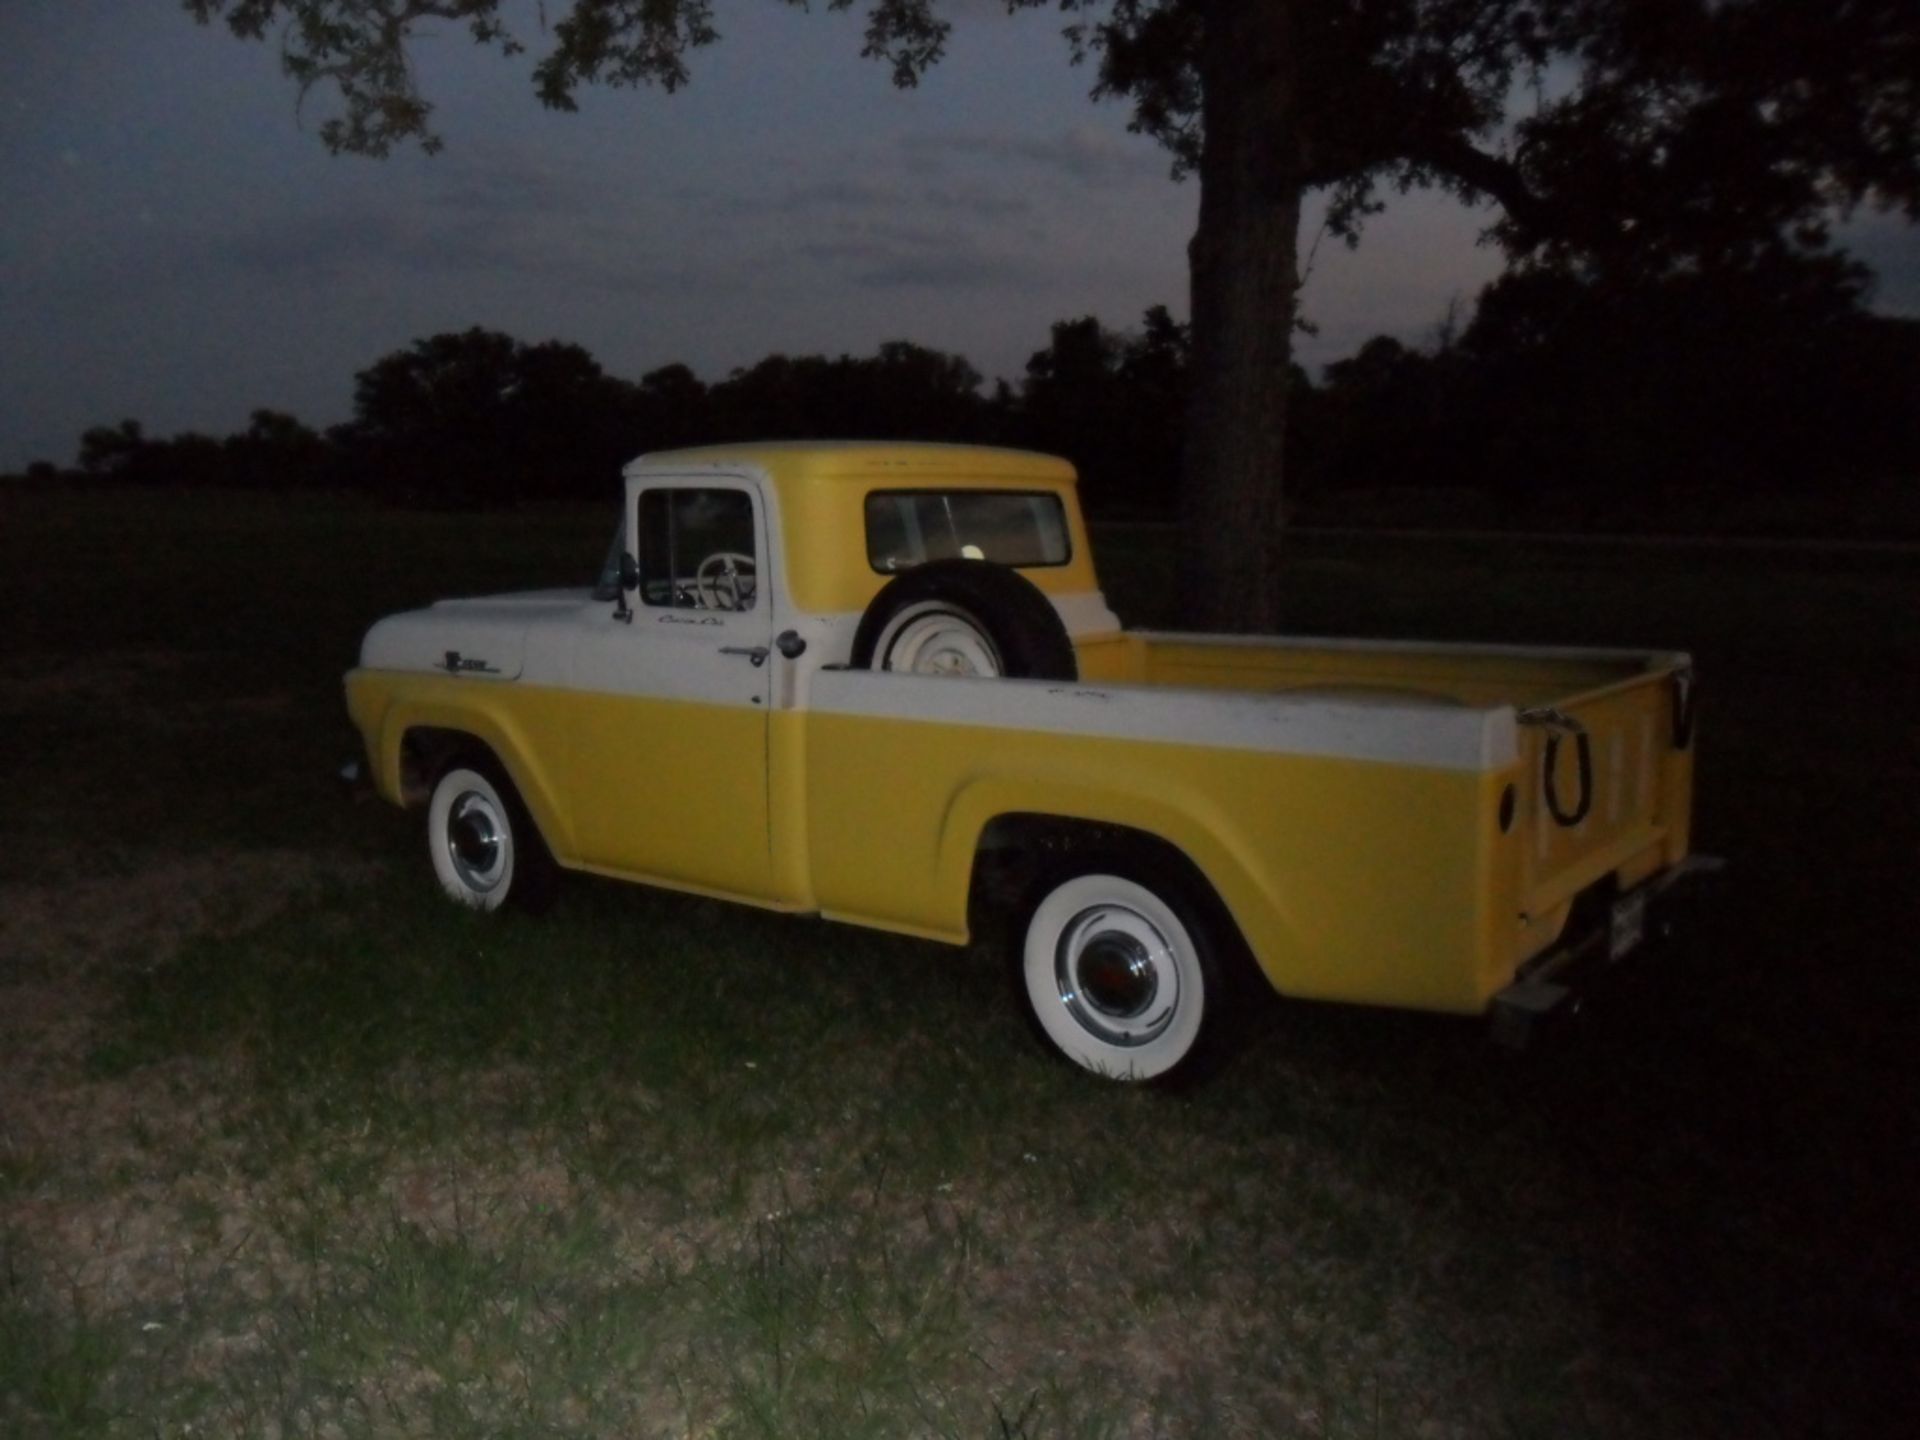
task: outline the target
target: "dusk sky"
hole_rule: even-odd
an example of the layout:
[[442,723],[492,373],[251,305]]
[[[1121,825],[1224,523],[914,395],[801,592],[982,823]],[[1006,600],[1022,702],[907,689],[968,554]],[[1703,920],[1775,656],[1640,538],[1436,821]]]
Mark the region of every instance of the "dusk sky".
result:
[[[1055,13],[1003,16],[994,0],[959,5],[951,54],[917,91],[896,92],[882,66],[860,60],[857,17],[801,13],[768,0],[720,0],[721,43],[694,56],[694,82],[680,93],[590,90],[578,115],[549,114],[531,97],[527,58],[503,59],[449,27],[416,50],[446,151],[379,161],[328,157],[314,133],[332,99],[317,92],[303,121],[273,49],[194,25],[174,0],[5,0],[0,26],[0,472],[40,458],[70,463],[85,426],[136,417],[154,434],[236,431],[257,406],[286,410],[319,427],[348,418],[353,373],[420,336],[474,325],[584,345],[610,372],[629,378],[679,360],[710,381],[775,351],[865,354],[892,338],[964,354],[989,377],[1017,378],[1055,320],[1091,314],[1120,329],[1156,302],[1186,314],[1185,255],[1198,189],[1170,182],[1165,152],[1127,131],[1124,105],[1089,103],[1090,70],[1070,68]],[[1418,342],[1501,268],[1498,253],[1475,242],[1488,217],[1441,197],[1410,196],[1373,221],[1358,253],[1329,240],[1318,247],[1304,302],[1320,332],[1299,347],[1314,369],[1382,331]],[[1920,315],[1920,248],[1905,224],[1871,216],[1848,232],[1855,251],[1880,273],[1876,309]],[[516,18],[535,52],[541,43],[532,5]]]

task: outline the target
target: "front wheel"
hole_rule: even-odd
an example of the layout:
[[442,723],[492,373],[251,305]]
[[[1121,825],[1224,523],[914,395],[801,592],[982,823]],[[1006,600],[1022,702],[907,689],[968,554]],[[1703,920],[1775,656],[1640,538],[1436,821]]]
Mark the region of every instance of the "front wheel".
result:
[[1219,965],[1201,912],[1162,882],[1150,884],[1107,865],[1090,866],[1048,887],[1030,910],[1019,964],[1026,997],[1044,1036],[1065,1057],[1104,1076],[1124,1080],[1170,1081],[1195,1072],[1214,1049],[1227,1017]]
[[509,903],[525,908],[538,908],[551,896],[553,867],[543,843],[513,788],[504,778],[459,764],[444,772],[435,785],[428,808],[428,840],[432,864],[443,889],[452,899],[469,908],[491,912]]

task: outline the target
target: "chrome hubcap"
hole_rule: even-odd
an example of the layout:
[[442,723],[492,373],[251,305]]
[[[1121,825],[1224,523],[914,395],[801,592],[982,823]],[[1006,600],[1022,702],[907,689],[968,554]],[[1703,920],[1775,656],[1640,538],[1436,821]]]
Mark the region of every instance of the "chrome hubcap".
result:
[[455,871],[462,883],[476,891],[488,891],[500,882],[506,851],[504,829],[499,817],[486,797],[475,792],[467,792],[456,801],[449,815],[447,826],[447,848]]
[[1080,913],[1064,928],[1056,953],[1055,974],[1060,1000],[1082,1030],[1106,1043],[1126,1047],[1148,1044],[1164,1033],[1172,1022],[1178,1001],[1178,975],[1169,941],[1145,916],[1123,905],[1098,905]]
[[1109,931],[1093,936],[1077,958],[1075,967],[1078,993],[1101,1014],[1119,1018],[1135,1017],[1150,1008],[1160,985],[1145,945],[1133,935]]

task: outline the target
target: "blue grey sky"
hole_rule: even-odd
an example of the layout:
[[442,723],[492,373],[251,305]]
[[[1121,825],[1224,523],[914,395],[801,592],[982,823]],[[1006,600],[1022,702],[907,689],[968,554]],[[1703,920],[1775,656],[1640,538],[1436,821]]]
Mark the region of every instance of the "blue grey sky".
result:
[[[773,352],[863,353],[898,338],[963,354],[988,375],[1016,379],[1054,321],[1089,314],[1122,328],[1159,302],[1183,316],[1196,187],[1170,181],[1164,152],[1126,131],[1124,106],[1088,102],[1089,71],[1070,67],[1055,14],[1002,15],[989,0],[963,6],[948,59],[916,91],[896,92],[882,66],[860,60],[858,20],[754,0],[720,0],[721,43],[695,56],[693,83],[681,93],[594,91],[576,115],[549,114],[532,99],[526,63],[477,49],[458,29],[427,38],[417,52],[447,150],[375,161],[327,156],[314,134],[329,98],[318,93],[302,118],[272,49],[195,26],[172,0],[3,0],[0,24],[0,471],[40,458],[70,461],[86,425],[136,417],[154,434],[241,429],[254,407],[285,409],[318,426],[347,418],[353,372],[422,335],[474,325],[584,344],[611,372],[631,378],[678,360],[710,380]],[[1329,240],[1316,249],[1304,304],[1318,331],[1300,349],[1314,367],[1385,331],[1417,342],[1499,270],[1499,255],[1476,240],[1488,217],[1441,197],[1412,195],[1373,221],[1358,253]],[[1873,219],[1854,229],[1856,250],[1882,273],[1878,308],[1920,314],[1920,262],[1911,228]]]

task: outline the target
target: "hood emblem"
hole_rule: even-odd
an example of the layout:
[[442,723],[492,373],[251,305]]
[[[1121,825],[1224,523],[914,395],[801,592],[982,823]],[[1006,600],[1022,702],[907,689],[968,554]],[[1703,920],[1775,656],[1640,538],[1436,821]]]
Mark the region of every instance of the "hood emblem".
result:
[[449,674],[472,673],[497,674],[501,673],[497,668],[490,665],[485,659],[478,657],[464,657],[456,650],[445,651],[444,660],[438,663],[434,668],[444,668]]

